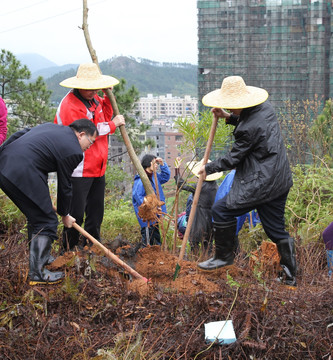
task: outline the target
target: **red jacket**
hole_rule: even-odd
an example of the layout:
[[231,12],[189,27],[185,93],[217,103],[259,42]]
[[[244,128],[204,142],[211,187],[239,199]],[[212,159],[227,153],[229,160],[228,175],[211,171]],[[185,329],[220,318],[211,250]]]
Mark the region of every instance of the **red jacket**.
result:
[[74,121],[83,118],[91,119],[97,127],[99,134],[95,142],[89,149],[85,151],[83,160],[74,171],[72,175],[74,177],[102,177],[105,173],[108,156],[108,134],[115,133],[116,127],[111,119],[113,114],[113,110],[107,95],[102,98],[97,95],[95,96],[93,101],[84,100],[79,94],[77,90],[72,89],[62,100],[58,107],[54,122],[60,125],[69,125]]

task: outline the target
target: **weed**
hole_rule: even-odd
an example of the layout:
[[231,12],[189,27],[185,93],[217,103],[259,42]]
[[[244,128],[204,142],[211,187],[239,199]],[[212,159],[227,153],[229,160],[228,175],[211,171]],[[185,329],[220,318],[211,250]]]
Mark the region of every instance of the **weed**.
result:
[[142,338],[143,331],[137,333],[133,330],[132,332],[128,333],[121,333],[117,334],[114,338],[115,343],[114,348],[110,349],[100,349],[97,351],[98,357],[93,358],[92,360],[141,360],[145,359],[154,360],[160,359],[162,352],[155,353],[154,355],[148,355],[148,351],[144,351],[144,341]]
[[83,294],[80,294],[79,290],[80,284],[84,281],[80,279],[72,279],[71,277],[67,276],[66,276],[63,282],[61,287],[57,291],[62,293],[66,296],[70,298],[74,303],[79,303],[82,299]]
[[25,223],[25,217],[11,200],[5,195],[1,189],[0,190],[0,215],[1,223],[8,229],[8,233],[12,233],[19,229],[23,227]]

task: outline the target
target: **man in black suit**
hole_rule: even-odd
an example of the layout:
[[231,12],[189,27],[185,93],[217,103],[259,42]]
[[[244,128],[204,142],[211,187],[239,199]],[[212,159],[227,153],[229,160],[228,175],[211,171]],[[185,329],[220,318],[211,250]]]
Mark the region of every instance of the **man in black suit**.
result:
[[0,147],[0,187],[22,212],[27,217],[28,229],[30,243],[29,270],[30,285],[59,283],[65,275],[61,272],[51,272],[43,268],[49,261],[52,242],[57,238],[58,219],[53,207],[48,186],[48,173],[57,172],[57,210],[65,226],[70,228],[76,220],[69,213],[72,195],[71,175],[73,171],[83,161],[83,152],[93,144],[98,134],[96,126],[89,119],[81,119],[73,122],[69,127],[46,123],[30,129],[25,129],[14,134]]

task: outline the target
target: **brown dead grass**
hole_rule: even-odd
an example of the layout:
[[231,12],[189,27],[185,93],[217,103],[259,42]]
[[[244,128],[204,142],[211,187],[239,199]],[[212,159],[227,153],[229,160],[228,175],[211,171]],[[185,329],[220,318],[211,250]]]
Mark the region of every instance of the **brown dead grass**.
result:
[[[142,337],[138,358],[149,359],[219,359],[328,359],[333,356],[333,283],[328,279],[323,248],[318,244],[307,245],[297,244],[297,257],[299,265],[298,287],[292,290],[275,282],[277,254],[271,244],[264,244],[250,257],[241,252],[233,265],[209,273],[197,271],[196,262],[183,260],[177,280],[172,280],[179,258],[154,246],[142,249],[134,256],[126,256],[129,248],[120,248],[113,250],[126,262],[135,268],[137,272],[150,279],[148,283],[128,277],[122,270],[105,257],[95,254],[92,248],[58,257],[51,267],[66,271],[65,283],[59,285],[30,287],[27,282],[28,266],[28,247],[24,242],[20,243],[22,236],[18,234],[10,237],[2,237],[3,248],[0,252],[0,292],[1,296],[0,319],[0,359],[97,359],[97,349],[111,349],[115,347],[116,335],[127,334],[127,347],[136,340],[139,333]],[[229,314],[232,319],[238,342],[225,346],[209,346],[204,339],[204,324],[211,321],[226,320]],[[256,269],[260,269],[261,279],[255,273]],[[124,356],[124,350],[118,357]]]

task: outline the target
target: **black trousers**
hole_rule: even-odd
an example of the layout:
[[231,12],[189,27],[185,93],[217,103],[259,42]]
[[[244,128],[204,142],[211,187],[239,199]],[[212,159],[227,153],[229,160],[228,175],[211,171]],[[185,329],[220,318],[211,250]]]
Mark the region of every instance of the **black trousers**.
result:
[[49,203],[49,210],[45,212],[36,204],[7,179],[0,174],[0,187],[4,192],[14,203],[27,218],[27,223],[29,235],[34,234],[49,236],[53,240],[57,239],[57,233],[58,219],[56,214],[52,206],[51,197]]
[[271,240],[276,243],[280,240],[289,238],[289,233],[285,229],[285,221],[284,217],[285,211],[285,205],[289,191],[288,191],[275,199],[265,203],[252,206],[253,207],[246,207],[238,209],[228,209],[226,205],[226,197],[219,200],[212,206],[212,214],[214,222],[228,222],[234,220],[238,216],[242,215],[255,209],[257,209],[264,231]]
[[[72,216],[76,219],[76,223],[81,226],[84,220],[84,228],[87,232],[98,240],[100,240],[100,230],[103,219],[104,211],[105,180],[105,179],[105,176],[100,177],[82,178],[71,177],[73,192],[70,214]],[[74,228],[64,228],[63,240],[63,244],[66,250],[68,245],[70,249],[79,243],[79,233]]]
[[142,240],[142,244],[144,247],[148,245],[161,245],[161,238],[158,225],[154,226],[152,224],[149,228],[147,227],[142,227],[141,230]]

